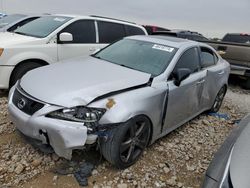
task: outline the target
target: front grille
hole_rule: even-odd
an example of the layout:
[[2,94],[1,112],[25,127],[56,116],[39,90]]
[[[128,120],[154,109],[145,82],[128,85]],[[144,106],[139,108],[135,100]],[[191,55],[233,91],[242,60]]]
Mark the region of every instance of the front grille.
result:
[[13,97],[13,104],[18,108],[25,113],[29,115],[32,115],[39,110],[44,107],[44,104],[38,102],[28,97],[27,97],[21,93],[21,92],[16,89],[15,89]]

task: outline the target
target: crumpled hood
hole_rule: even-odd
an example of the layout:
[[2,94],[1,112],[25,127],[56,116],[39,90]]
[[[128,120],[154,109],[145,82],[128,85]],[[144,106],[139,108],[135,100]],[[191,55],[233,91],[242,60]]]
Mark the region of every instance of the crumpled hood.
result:
[[87,58],[81,58],[73,59],[63,62],[39,68],[29,72],[22,78],[20,84],[24,91],[36,98],[47,103],[68,107],[71,107],[81,105],[86,105],[96,98],[105,94],[116,91],[136,86],[147,83],[152,75],[116,65],[93,57],[89,57]]
[[234,147],[231,159],[230,168],[230,174],[233,187],[241,188],[250,187],[250,179],[249,177],[250,167],[250,122],[249,120],[248,123],[244,129],[241,133],[234,146]]
[[22,35],[9,32],[0,32],[0,47],[3,47],[13,45],[26,44],[26,43],[30,44],[32,41],[32,43],[37,42],[42,40],[43,39],[27,36]]

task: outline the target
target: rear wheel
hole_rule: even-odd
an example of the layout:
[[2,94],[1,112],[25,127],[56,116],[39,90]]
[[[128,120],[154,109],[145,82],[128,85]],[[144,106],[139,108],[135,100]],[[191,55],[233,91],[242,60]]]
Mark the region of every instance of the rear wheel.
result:
[[219,91],[215,99],[214,103],[212,107],[209,111],[210,112],[214,112],[212,113],[218,112],[222,104],[224,97],[226,93],[226,86],[223,86]]
[[31,70],[42,66],[40,63],[36,62],[26,62],[16,67],[13,71],[10,79],[9,88],[10,88],[23,76],[29,71]]
[[105,142],[101,142],[101,149],[102,153],[106,160],[108,160],[112,164],[118,168],[123,169],[128,167],[135,163],[141,155],[149,142],[151,132],[150,123],[147,117],[143,116],[136,116],[130,120],[126,123],[110,131],[110,138]]

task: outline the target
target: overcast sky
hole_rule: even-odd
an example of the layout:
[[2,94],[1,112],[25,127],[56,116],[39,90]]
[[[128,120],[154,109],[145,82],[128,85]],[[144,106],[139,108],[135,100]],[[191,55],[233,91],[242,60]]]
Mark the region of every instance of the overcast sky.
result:
[[172,29],[186,29],[200,32],[208,37],[221,37],[228,32],[243,32],[250,33],[250,0],[122,0],[124,1],[118,0],[0,0],[1,4],[0,9],[2,12],[13,13],[56,13],[77,14],[88,15],[92,14],[118,18],[136,22],[140,24],[150,24],[157,25]]

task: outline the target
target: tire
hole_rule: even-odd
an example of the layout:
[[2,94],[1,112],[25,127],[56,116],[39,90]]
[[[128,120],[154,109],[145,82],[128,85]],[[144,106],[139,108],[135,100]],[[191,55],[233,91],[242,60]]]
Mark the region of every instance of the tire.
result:
[[29,71],[42,66],[40,63],[36,62],[26,62],[20,65],[15,68],[11,75],[9,86],[10,89],[22,76],[23,76]]
[[100,142],[101,148],[101,152],[105,159],[119,169],[124,169],[130,166],[136,162],[141,155],[148,144],[150,139],[151,131],[151,124],[148,118],[142,115],[141,116],[137,116],[131,119],[127,122],[115,128],[110,131],[109,138],[106,142],[104,141]]
[[215,100],[212,107],[209,111],[210,113],[214,113],[218,112],[222,104],[224,97],[226,93],[226,86],[223,86],[219,91],[217,95],[216,96]]

